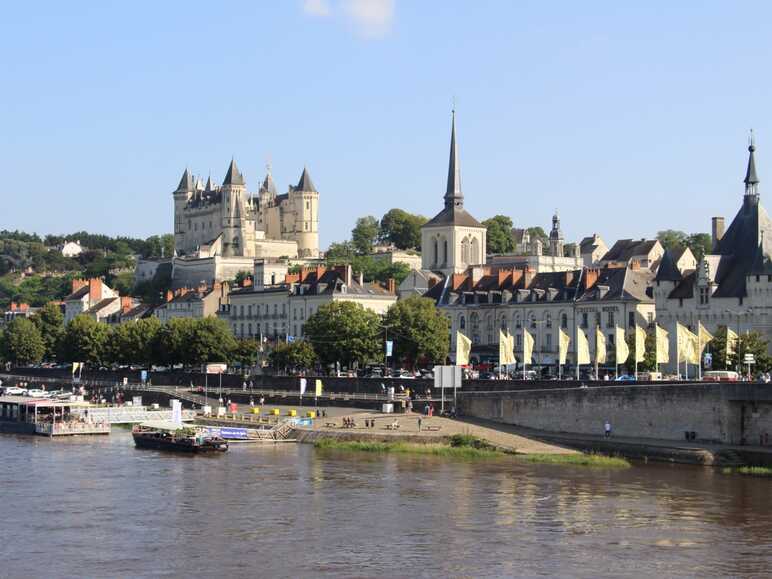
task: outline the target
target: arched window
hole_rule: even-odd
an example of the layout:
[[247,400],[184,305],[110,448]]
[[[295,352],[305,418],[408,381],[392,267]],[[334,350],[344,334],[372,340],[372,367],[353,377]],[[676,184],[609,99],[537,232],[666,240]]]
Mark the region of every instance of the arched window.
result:
[[516,329],[520,329],[522,326],[521,318],[520,314],[515,314],[513,317],[513,327]]
[[448,264],[448,243],[447,239],[443,238],[443,264],[446,265]]
[[471,263],[474,265],[483,263],[483,260],[480,259],[480,248],[478,239],[476,237],[471,240]]
[[435,238],[433,241],[433,264],[438,265],[438,240]]
[[486,317],[486,325],[487,343],[492,344],[496,342],[494,339],[494,324],[493,317],[490,313]]
[[546,313],[545,318],[545,324],[546,328],[552,328],[552,318],[551,313]]
[[477,344],[480,343],[480,323],[479,316],[477,312],[473,312],[470,316],[470,322],[472,338],[473,343]]
[[461,258],[462,264],[470,264],[470,248],[469,239],[465,238],[461,244]]
[[505,332],[508,332],[508,321],[505,315],[501,317],[500,326],[501,330]]
[[463,315],[459,317],[459,329],[462,330],[466,329],[466,325],[465,318]]

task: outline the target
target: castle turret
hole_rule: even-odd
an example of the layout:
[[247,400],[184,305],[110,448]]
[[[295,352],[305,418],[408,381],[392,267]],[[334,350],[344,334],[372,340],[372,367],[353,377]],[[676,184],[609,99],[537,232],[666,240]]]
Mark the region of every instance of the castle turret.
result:
[[234,160],[232,159],[221,189],[222,197],[221,207],[222,223],[222,255],[228,257],[237,256],[255,256],[255,225],[246,206],[246,190],[245,181]]
[[187,167],[184,172],[177,188],[173,193],[174,205],[174,225],[175,249],[182,254],[185,244],[184,209],[194,193],[194,186],[193,179]]
[[285,223],[283,234],[298,242],[298,252],[300,257],[318,257],[319,253],[318,224],[318,212],[319,194],[310,176],[309,170],[305,166],[297,186],[291,187],[288,193],[288,200],[290,204],[290,211],[294,211],[294,223]]

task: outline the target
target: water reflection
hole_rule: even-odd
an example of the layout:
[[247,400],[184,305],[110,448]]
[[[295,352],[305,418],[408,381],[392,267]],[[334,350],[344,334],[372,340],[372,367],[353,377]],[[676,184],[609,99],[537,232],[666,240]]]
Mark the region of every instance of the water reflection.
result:
[[771,570],[772,520],[768,480],[726,476],[715,470],[657,465],[641,466],[622,471],[526,465],[509,461],[455,462],[439,457],[318,452],[307,446],[235,447],[223,457],[189,457],[134,450],[128,432],[116,430],[109,438],[57,440],[0,436],[0,487],[3,491],[0,512],[6,531],[0,545],[4,576],[228,576],[232,577],[391,576],[715,576],[767,575]]

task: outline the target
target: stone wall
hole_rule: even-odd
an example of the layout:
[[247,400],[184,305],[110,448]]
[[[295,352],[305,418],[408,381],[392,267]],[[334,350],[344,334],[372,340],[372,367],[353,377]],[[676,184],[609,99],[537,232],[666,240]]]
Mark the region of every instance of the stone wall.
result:
[[602,434],[607,420],[611,423],[614,435],[630,437],[675,440],[685,440],[684,431],[695,431],[697,440],[712,442],[739,444],[744,440],[749,444],[759,444],[765,432],[772,436],[772,388],[761,384],[730,384],[683,383],[640,386],[609,386],[590,388],[570,388],[542,390],[492,392],[464,392],[459,406],[465,415],[551,432],[587,434]]

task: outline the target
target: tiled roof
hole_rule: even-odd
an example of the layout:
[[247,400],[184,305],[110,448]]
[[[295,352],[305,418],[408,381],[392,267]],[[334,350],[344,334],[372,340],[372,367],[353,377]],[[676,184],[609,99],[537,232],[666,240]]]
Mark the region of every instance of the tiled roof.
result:
[[648,256],[652,249],[658,242],[657,240],[638,240],[627,239],[623,240],[618,240],[606,254],[601,259],[601,261],[610,261],[625,262],[635,257],[642,256]]

